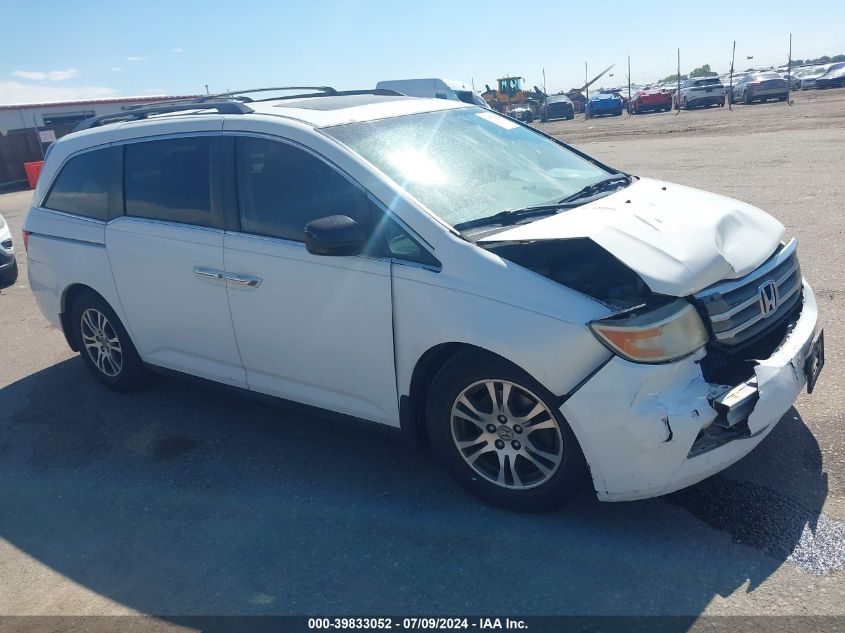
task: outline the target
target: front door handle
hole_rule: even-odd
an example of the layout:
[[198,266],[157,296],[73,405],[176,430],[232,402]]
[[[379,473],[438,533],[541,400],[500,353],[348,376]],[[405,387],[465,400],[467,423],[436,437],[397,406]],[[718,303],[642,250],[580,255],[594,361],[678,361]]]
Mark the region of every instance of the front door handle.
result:
[[223,279],[225,274],[224,272],[219,270],[208,268],[196,266],[192,269],[195,275],[209,277],[216,279]]
[[250,275],[244,275],[233,273],[224,273],[223,278],[228,282],[244,285],[252,288],[256,288],[261,285],[262,279],[258,277]]

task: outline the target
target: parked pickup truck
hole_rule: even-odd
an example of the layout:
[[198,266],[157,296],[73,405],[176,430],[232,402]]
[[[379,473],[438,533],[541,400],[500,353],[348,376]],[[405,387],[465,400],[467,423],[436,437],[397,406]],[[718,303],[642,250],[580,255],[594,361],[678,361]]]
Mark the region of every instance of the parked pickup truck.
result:
[[680,93],[675,95],[675,105],[676,109],[689,109],[695,107],[706,107],[714,105],[723,106],[725,99],[725,90],[721,80],[717,77],[707,77],[705,78],[694,78],[685,80],[680,89]]

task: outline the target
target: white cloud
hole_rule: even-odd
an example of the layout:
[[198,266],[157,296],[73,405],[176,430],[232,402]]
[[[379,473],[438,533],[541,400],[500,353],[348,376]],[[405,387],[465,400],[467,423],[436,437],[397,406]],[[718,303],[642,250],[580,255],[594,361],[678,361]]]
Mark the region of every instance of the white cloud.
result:
[[12,72],[13,76],[29,80],[36,81],[50,80],[51,81],[59,81],[71,79],[75,77],[79,74],[77,69],[70,68],[63,70],[41,71],[28,71],[16,70]]
[[0,105],[13,105],[31,103],[40,103],[56,101],[67,101],[106,98],[116,97],[116,90],[112,88],[103,86],[76,86],[34,85],[11,80],[0,80]]
[[128,56],[124,59],[129,62],[134,62],[145,61],[149,58],[145,56]]
[[119,72],[123,71],[123,68],[121,67],[113,67],[110,69],[114,72]]
[[182,53],[184,49],[180,47],[176,47],[178,48],[174,48],[170,49],[170,52],[173,53]]

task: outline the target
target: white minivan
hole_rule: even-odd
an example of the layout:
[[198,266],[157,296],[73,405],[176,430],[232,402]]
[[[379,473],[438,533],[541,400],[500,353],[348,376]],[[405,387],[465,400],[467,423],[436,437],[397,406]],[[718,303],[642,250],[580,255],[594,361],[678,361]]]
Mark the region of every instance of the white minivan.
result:
[[217,95],[189,103],[163,104],[89,120],[51,146],[25,225],[30,285],[40,308],[103,384],[119,391],[139,388],[152,368],[169,370],[391,427],[416,444],[429,443],[461,484],[486,500],[521,510],[542,510],[565,504],[589,486],[605,502],[666,494],[716,473],[744,456],[764,439],[806,386],[811,392],[824,360],[814,292],[801,276],[795,244],[778,221],[748,204],[698,190],[619,172],[511,118],[461,102],[414,98],[377,91],[340,92],[324,87],[306,95]]

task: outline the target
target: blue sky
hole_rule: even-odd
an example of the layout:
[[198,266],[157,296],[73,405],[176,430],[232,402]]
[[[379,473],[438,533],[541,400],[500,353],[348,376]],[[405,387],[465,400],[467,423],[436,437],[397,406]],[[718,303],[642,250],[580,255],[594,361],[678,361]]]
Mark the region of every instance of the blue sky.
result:
[[373,87],[378,80],[434,76],[474,81],[477,89],[508,73],[526,77],[528,85],[541,85],[544,67],[548,91],[571,88],[583,79],[586,60],[592,74],[615,62],[617,66],[605,85],[625,83],[627,56],[631,56],[633,81],[652,81],[674,72],[676,50],[680,45],[682,72],[708,62],[717,70],[728,70],[732,40],[737,39],[737,67],[785,63],[790,30],[793,34],[793,57],[806,58],[845,52],[845,2],[820,2],[804,5],[778,0],[766,2],[640,2],[524,3],[494,0],[342,1],[338,0],[201,2],[148,0],[142,3],[98,2],[73,3],[44,0],[36,4],[15,0],[0,0],[0,103],[149,94],[190,94],[203,92],[207,83],[211,92],[267,85],[326,84],[341,88]]

